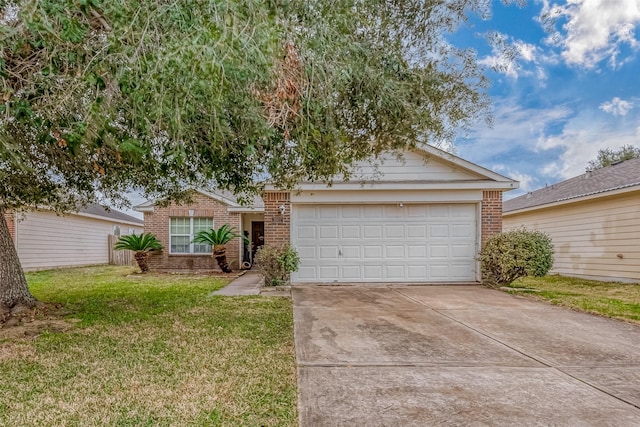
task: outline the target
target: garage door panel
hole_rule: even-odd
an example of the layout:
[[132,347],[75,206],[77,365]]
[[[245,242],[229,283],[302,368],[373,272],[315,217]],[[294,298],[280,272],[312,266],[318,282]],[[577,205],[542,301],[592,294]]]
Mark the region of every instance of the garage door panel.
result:
[[448,238],[449,236],[449,229],[448,225],[444,224],[438,224],[434,225],[430,225],[429,228],[429,237],[432,238]]
[[348,259],[356,260],[361,258],[361,251],[362,247],[360,246],[342,246],[342,254],[343,258]]
[[376,259],[382,259],[383,253],[383,249],[382,245],[366,245],[364,246],[363,247],[363,256],[365,260]]
[[427,280],[427,268],[426,264],[424,265],[409,265],[407,268],[407,278],[410,280],[417,280],[422,281]]
[[363,228],[363,237],[366,239],[378,239],[382,238],[383,234],[383,226],[381,225],[365,225]]
[[319,276],[320,280],[324,280],[331,281],[335,280],[335,278],[339,277],[339,266],[337,265],[326,265],[324,266],[320,266],[318,270],[319,272]]
[[317,255],[317,247],[315,246],[297,246],[297,250],[299,255],[300,260],[312,260],[316,259]]
[[474,231],[472,226],[469,224],[453,224],[451,227],[451,236],[454,237],[459,237],[468,238],[472,236]]
[[405,259],[405,246],[401,245],[386,245],[385,248],[385,255],[387,259]]
[[407,248],[407,258],[412,259],[410,258],[425,259],[427,258],[428,248],[426,244],[421,244],[423,245],[409,245]]
[[377,205],[371,205],[369,206],[364,206],[363,209],[363,217],[369,219],[376,219],[380,220],[384,219],[383,213],[385,209],[381,206]]
[[301,265],[298,270],[297,274],[299,279],[303,281],[310,280],[317,280],[315,279],[319,276],[318,275],[316,267],[312,266],[307,266]]
[[329,260],[337,260],[339,257],[339,247],[336,245],[329,245],[325,246],[320,246],[319,251],[319,257],[320,259]]
[[405,230],[406,226],[402,224],[397,225],[384,225],[384,234],[386,239],[403,239],[405,236]]
[[341,228],[341,237],[344,239],[360,239],[361,237],[361,227],[358,225],[342,225]]
[[455,245],[451,245],[451,256],[455,258],[464,258],[466,259],[473,258],[475,254],[474,246],[468,244],[464,245],[457,245],[453,244]]
[[379,265],[364,265],[363,268],[363,273],[364,278],[369,280],[376,281],[380,281],[381,278],[383,278],[383,271],[382,266],[378,264]]
[[336,225],[328,225],[324,226],[320,226],[318,227],[319,231],[318,235],[320,239],[337,239],[338,237],[338,226]]
[[294,281],[309,282],[333,282],[337,281],[354,282],[446,282],[475,280],[475,257],[477,228],[476,220],[477,204],[450,205],[406,204],[402,208],[395,204],[382,205],[325,205],[315,206],[295,205],[293,209],[292,240],[300,254],[301,262],[300,271],[292,277]]
[[401,281],[405,280],[406,276],[405,265],[385,265],[385,271],[384,278],[393,281]]
[[431,245],[430,248],[429,254],[431,258],[448,258],[449,256],[449,246],[447,245]]
[[418,225],[407,225],[407,232],[408,238],[426,238],[427,234],[427,226],[422,224]]

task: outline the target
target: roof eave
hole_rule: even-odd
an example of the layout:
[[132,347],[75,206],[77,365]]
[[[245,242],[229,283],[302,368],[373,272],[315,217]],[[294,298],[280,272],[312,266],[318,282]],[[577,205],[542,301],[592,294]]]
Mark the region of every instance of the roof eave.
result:
[[609,197],[632,192],[640,191],[640,185],[627,187],[609,191],[605,191],[587,195],[552,202],[528,207],[507,211],[503,211],[503,216],[507,216],[530,212],[542,209],[546,209],[569,204],[587,201],[600,198]]

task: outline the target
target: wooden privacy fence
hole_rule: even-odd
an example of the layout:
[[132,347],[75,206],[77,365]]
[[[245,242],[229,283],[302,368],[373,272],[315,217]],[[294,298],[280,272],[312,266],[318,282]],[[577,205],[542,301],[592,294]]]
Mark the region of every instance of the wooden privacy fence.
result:
[[135,260],[133,251],[125,250],[115,250],[114,247],[118,241],[120,236],[108,235],[109,262],[110,265],[115,265],[124,266],[133,265],[133,266],[137,265]]

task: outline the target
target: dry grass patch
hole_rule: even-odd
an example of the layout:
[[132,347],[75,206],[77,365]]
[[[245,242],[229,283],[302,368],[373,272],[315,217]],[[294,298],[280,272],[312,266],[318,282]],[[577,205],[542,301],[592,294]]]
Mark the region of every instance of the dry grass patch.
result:
[[149,425],[176,426],[199,425],[296,425],[296,380],[291,301],[283,298],[245,297],[207,297],[210,293],[226,284],[219,278],[183,275],[168,275],[130,278],[130,268],[95,268],[35,273],[28,276],[32,290],[39,299],[63,304],[77,320],[67,332],[46,330],[36,337],[8,338],[0,342],[0,425]]
[[554,275],[541,278],[526,277],[518,280],[511,286],[530,289],[531,291],[518,291],[518,294],[525,294],[535,298],[546,300],[556,304],[591,313],[632,322],[640,323],[640,284],[632,284],[616,282],[604,282]]

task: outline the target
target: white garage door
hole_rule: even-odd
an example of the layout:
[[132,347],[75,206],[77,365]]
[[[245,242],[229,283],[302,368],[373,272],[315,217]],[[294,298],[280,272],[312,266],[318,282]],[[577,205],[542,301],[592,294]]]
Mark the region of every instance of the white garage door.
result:
[[476,238],[476,205],[470,204],[397,205],[294,205],[292,212],[292,241],[299,253],[301,261],[299,271],[292,276],[293,282],[459,282],[476,280],[475,264]]

